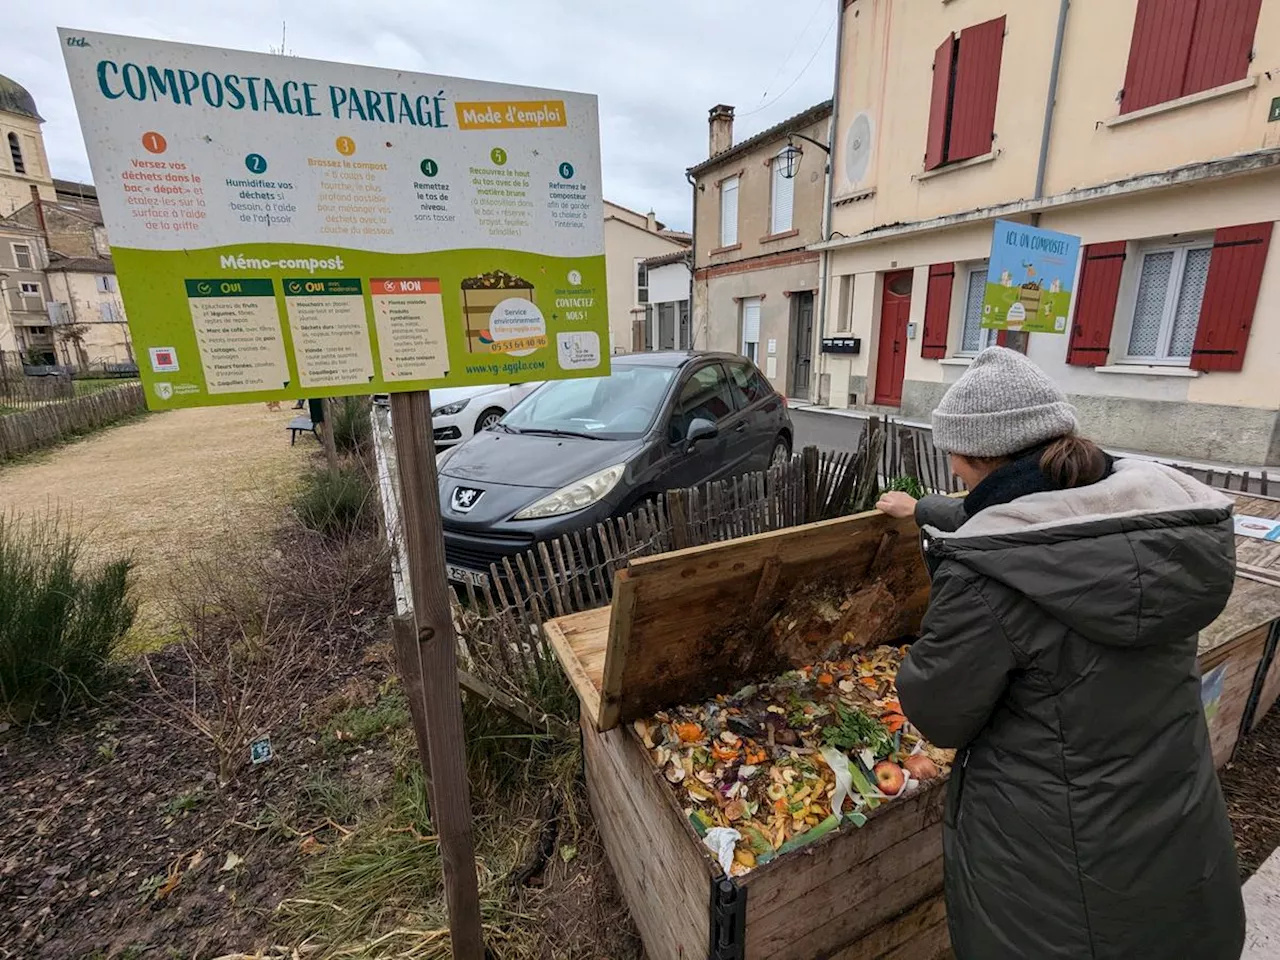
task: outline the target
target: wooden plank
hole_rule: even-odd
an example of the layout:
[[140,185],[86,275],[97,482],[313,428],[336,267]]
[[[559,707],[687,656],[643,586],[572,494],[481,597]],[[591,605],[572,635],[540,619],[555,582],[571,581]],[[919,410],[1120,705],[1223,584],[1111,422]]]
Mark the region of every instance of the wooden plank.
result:
[[[816,926],[842,911],[840,901],[851,893],[840,880],[856,869],[859,875],[874,862],[895,861],[889,854],[905,842],[919,842],[920,848],[911,847],[920,864],[931,862],[942,855],[941,821],[946,790],[945,781],[936,781],[912,797],[887,804],[872,812],[863,828],[848,825],[790,856],[781,857],[747,874],[740,882],[748,891],[748,922],[770,928],[781,925],[792,938],[798,935],[804,920]],[[803,883],[797,882],[797,872],[803,863]],[[881,920],[893,915],[896,910],[888,912]],[[941,871],[936,880],[941,884]]]
[[[767,562],[774,557],[779,569],[770,616],[807,592],[824,585],[852,598],[849,628],[863,644],[893,642],[916,631],[928,601],[929,581],[920,553],[914,522],[872,512],[637,560],[615,582],[614,610],[604,676],[602,720],[608,723],[645,716],[664,707],[731,690],[823,655],[796,638],[802,631],[751,630],[753,603]],[[868,569],[887,532],[895,533],[868,582],[857,579]]]
[[1213,660],[1213,666],[1229,653],[1232,646],[1244,642],[1246,636],[1280,618],[1280,588],[1237,576],[1232,593],[1224,610],[1212,624],[1201,631],[1198,652],[1203,665],[1205,658],[1216,652],[1217,659]]
[[[1250,727],[1251,731],[1257,727],[1280,698],[1280,649],[1272,655],[1271,661],[1261,679],[1261,684],[1258,698]],[[1273,626],[1273,630],[1280,629]]]
[[690,828],[666,783],[661,780],[628,730],[616,729],[600,734],[585,716],[581,725],[586,776],[593,815],[620,888],[643,939],[648,956],[656,960],[707,957],[710,934],[710,883],[719,872]]
[[500,691],[464,670],[458,669],[457,674],[459,686],[488,705],[497,707],[519,721],[533,728],[566,740],[572,732],[561,720],[554,717],[540,715],[522,703]]
[[830,955],[830,960],[942,960],[951,956],[949,930],[947,924],[945,898],[939,894],[923,900],[902,913],[880,925],[840,952]]
[[600,694],[608,632],[609,606],[546,622],[543,630],[582,704],[582,716],[597,720],[600,714]]
[[1216,768],[1220,767],[1230,759],[1234,751],[1253,689],[1255,677],[1265,649],[1269,627],[1263,626],[1251,632],[1229,647],[1217,648],[1199,659],[1202,676],[1219,666],[1226,665],[1221,696],[1216,714],[1209,721],[1210,742]]

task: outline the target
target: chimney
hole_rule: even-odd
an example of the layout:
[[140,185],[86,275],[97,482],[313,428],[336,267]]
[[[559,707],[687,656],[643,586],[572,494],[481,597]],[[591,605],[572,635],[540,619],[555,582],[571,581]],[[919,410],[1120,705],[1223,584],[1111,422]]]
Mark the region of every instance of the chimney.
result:
[[646,228],[649,232],[658,232],[658,224],[656,220],[656,213],[651,209],[646,216],[647,221]]
[[721,104],[712,108],[709,112],[709,126],[710,130],[709,145],[709,156],[713,157],[731,148],[733,144],[733,132],[734,106]]

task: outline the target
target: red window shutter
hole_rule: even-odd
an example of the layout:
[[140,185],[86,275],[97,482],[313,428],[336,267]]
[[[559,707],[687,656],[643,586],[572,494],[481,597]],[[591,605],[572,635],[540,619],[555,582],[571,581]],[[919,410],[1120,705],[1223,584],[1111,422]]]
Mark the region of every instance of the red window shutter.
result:
[[1091,244],[1085,247],[1066,362],[1070,365],[1087,366],[1105,365],[1108,357],[1121,279],[1126,252],[1126,242],[1115,242]]
[[963,29],[959,38],[952,111],[947,156],[947,161],[958,161],[989,153],[992,149],[1005,26],[1004,16]]
[[934,61],[930,113],[925,161],[925,170],[933,170],[947,161],[947,146],[951,109],[952,79],[955,56],[955,37],[949,34],[936,51]]
[[1240,371],[1242,367],[1274,224],[1270,222],[1217,229],[1190,364],[1192,369],[1207,371]]
[[1194,31],[1199,0],[1139,0],[1131,43],[1120,112],[1128,113],[1182,96]]
[[1187,95],[1243,79],[1247,76],[1262,0],[1199,0],[1182,95]]
[[930,265],[926,299],[921,354],[922,358],[941,359],[946,356],[950,310],[954,278],[954,263],[942,263]]

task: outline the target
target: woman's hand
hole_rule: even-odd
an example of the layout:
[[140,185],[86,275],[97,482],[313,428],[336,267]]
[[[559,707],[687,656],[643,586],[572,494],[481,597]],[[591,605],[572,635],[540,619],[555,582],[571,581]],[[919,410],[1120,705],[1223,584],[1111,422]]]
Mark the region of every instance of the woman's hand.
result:
[[883,493],[876,505],[878,509],[896,519],[902,519],[913,517],[917,500],[906,493],[895,491]]

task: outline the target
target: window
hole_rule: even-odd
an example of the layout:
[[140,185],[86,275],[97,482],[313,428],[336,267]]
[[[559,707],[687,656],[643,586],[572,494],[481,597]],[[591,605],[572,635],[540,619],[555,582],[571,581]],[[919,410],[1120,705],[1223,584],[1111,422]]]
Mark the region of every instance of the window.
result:
[[96,277],[96,286],[98,291],[102,293],[110,293],[116,291],[116,280],[114,276],[107,274],[101,274]]
[[837,326],[837,333],[848,333],[851,328],[854,281],[854,275],[842,275],[839,279],[839,284]]
[[39,283],[33,282],[20,282],[19,287],[20,296],[28,298],[41,298],[41,289]]
[[16,133],[10,132],[7,137],[14,173],[23,174],[27,171],[18,138]]
[[637,439],[648,431],[667,397],[675,372],[670,368],[626,363],[623,357],[613,364],[611,375],[606,377],[552,381],[545,384],[511,410],[502,423],[517,432],[562,431],[613,440]]
[[772,162],[771,235],[786,233],[792,229],[793,215],[794,179],[784,176],[787,165],[780,154]]
[[734,409],[727,380],[719,363],[697,369],[683,386],[673,412],[669,432],[671,442],[676,443],[687,437],[689,428],[694,420],[703,419],[716,423],[731,415]]
[[1120,111],[1124,114],[1240,80],[1247,76],[1262,0],[1139,0],[1133,31]]
[[992,150],[1005,25],[1005,18],[1001,17],[963,29],[958,38],[949,34],[935,53],[925,169],[931,170],[949,163],[984,155]]
[[754,366],[737,362],[728,362],[728,366],[732,391],[741,409],[770,398],[775,394],[768,382]]
[[957,354],[963,356],[972,356],[995,344],[997,331],[981,327],[985,297],[988,268],[987,263],[970,268],[967,278],[961,341]]
[[649,291],[648,270],[643,261],[636,261],[636,302],[640,304],[647,304],[649,300]]
[[15,264],[18,269],[30,270],[34,268],[34,261],[30,245],[15,243],[11,245]]
[[754,362],[758,361],[758,352],[760,328],[761,298],[756,297],[742,299],[741,303],[742,355]]
[[1186,364],[1190,361],[1206,287],[1212,250],[1212,241],[1206,240],[1198,244],[1146,249],[1142,255],[1125,360],[1149,363]]
[[720,228],[720,247],[728,247],[735,246],[738,242],[738,206],[739,176],[733,176],[723,181],[720,186],[721,221]]

